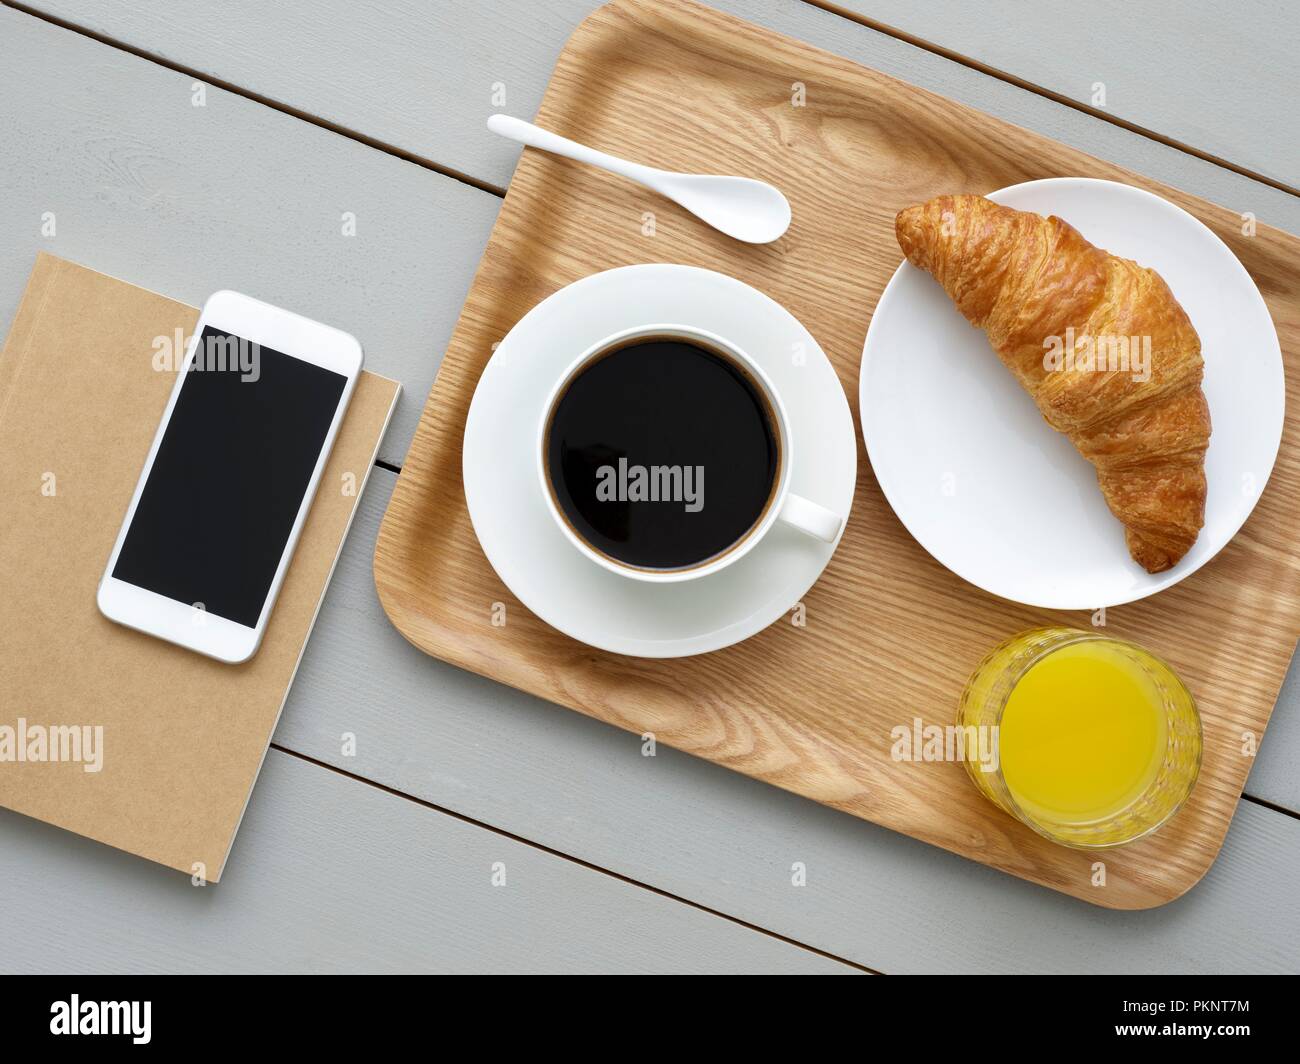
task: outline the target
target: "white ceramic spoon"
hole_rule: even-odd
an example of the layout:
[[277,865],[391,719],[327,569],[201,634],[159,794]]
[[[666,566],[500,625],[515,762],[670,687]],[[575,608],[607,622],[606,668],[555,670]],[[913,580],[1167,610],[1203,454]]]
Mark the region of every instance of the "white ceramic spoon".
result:
[[488,129],[511,140],[604,169],[642,184],[675,202],[721,232],[741,241],[759,244],[776,240],[787,230],[791,219],[791,209],[784,195],[774,186],[757,180],[734,176],[691,174],[661,170],[615,157],[545,130],[528,122],[498,112],[487,120]]

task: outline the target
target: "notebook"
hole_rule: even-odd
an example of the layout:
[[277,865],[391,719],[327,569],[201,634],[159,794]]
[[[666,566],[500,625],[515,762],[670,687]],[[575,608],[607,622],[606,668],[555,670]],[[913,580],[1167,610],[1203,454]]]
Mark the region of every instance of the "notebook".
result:
[[109,622],[96,608],[96,589],[175,379],[173,369],[155,367],[160,338],[188,337],[199,316],[195,308],[44,253],[38,257],[0,358],[0,775],[1,805],[211,882],[218,881],[399,391],[397,382],[364,372],[355,390],[259,651],[243,665],[227,665]]

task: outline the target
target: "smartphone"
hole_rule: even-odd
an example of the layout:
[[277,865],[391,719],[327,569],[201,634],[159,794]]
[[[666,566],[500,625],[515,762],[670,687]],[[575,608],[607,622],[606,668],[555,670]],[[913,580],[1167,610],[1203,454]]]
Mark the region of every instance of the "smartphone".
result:
[[352,335],[235,292],[218,291],[206,303],[179,366],[176,380],[97,591],[98,609],[111,620],[231,664],[248,660],[258,648],[362,366],[362,348]]

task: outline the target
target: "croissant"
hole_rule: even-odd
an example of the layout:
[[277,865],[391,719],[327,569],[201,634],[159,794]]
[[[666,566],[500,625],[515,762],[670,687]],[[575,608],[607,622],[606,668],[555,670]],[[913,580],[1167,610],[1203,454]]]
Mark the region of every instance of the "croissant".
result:
[[997,355],[1029,393],[1050,427],[1064,434],[1094,467],[1108,508],[1125,527],[1127,545],[1132,558],[1151,574],[1171,568],[1190,550],[1203,524],[1206,493],[1204,459],[1211,429],[1208,406],[1201,385],[1203,366],[1199,338],[1184,311],[1157,272],[1093,246],[1063,220],[1004,207],[977,195],[939,196],[896,215],[896,240],[911,263],[933,275],[971,323],[985,331]]

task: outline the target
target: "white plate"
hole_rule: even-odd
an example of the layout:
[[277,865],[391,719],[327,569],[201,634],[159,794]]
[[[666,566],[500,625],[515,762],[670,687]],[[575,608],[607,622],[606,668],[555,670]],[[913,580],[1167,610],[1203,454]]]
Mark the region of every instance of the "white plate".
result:
[[865,445],[881,488],[905,527],[938,561],[974,585],[1009,600],[1054,609],[1091,609],[1138,600],[1181,581],[1212,559],[1242,526],[1262,491],[1274,464],[1283,426],[1285,387],[1279,342],[1264,301],[1246,270],[1221,240],[1186,211],[1142,189],[1095,179],[1065,178],[1028,182],[992,193],[988,198],[1007,206],[1062,217],[1097,246],[1155,269],[1162,275],[1200,335],[1205,366],[1204,384],[1213,427],[1206,463],[1208,490],[1205,525],[1192,549],[1173,569],[1152,576],[1130,559],[1122,525],[1107,509],[1091,465],[1043,421],[1032,400],[1000,362],[983,333],[967,322],[931,276],[904,261],[882,294],[867,335],[860,374],[860,405]]
[[536,473],[536,429],[552,386],[579,352],[618,330],[661,321],[695,326],[728,338],[758,361],[782,396],[792,425],[790,490],[848,517],[856,481],[856,441],[851,412],[836,373],[810,333],[780,305],[744,283],[718,273],[681,265],[651,264],[626,267],[592,275],[563,288],[533,308],[504,338],[480,377],[466,422],[462,474],[470,517],[485,554],[504,583],[538,617],[577,640],[619,654],[663,658],[699,654],[729,646],[761,630],[791,609],[818,578],[836,547],[778,524],[744,557],[719,572],[685,583],[657,585],[629,579],[599,567],[568,542],[548,512]]

